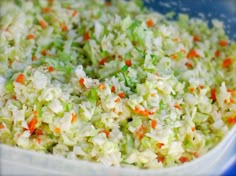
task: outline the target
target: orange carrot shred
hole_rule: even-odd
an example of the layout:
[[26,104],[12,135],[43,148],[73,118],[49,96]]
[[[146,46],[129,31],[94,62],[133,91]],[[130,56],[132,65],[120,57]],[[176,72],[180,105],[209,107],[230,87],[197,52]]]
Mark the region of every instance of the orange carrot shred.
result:
[[47,23],[43,20],[40,20],[39,23],[42,28],[46,28],[47,27]]
[[189,158],[184,156],[181,156],[179,159],[181,163],[184,163],[189,161]]
[[110,135],[110,131],[109,130],[105,130],[105,129],[101,132],[105,133],[105,134],[108,139]]
[[215,52],[215,57],[219,57],[220,56],[220,52],[221,51],[217,50]]
[[35,37],[35,35],[33,34],[28,34],[26,38],[28,40],[34,39]]
[[0,124],[0,129],[2,129],[6,127],[2,124]]
[[123,92],[122,92],[117,95],[121,98],[124,98],[125,97],[125,93]]
[[44,50],[40,53],[44,56],[48,55],[47,54],[47,50],[46,49]]
[[84,81],[84,78],[80,78],[79,83],[81,86],[85,86],[84,83],[85,79]]
[[185,66],[190,69],[194,67],[193,66],[191,63],[187,62],[186,61]]
[[154,21],[151,19],[147,20],[146,23],[147,27],[149,27],[149,28],[154,26]]
[[177,104],[176,104],[173,106],[177,109],[182,110],[181,106]]
[[54,70],[55,69],[51,66],[49,66],[48,69],[49,72],[53,72]]
[[60,27],[63,32],[64,32],[68,31],[68,27],[64,24],[60,24]]
[[199,57],[199,55],[196,50],[193,49],[192,51],[191,49],[187,55],[187,58],[190,59],[194,58]]
[[223,60],[222,64],[222,68],[226,68],[230,66],[232,63],[232,59],[231,58],[227,58]]
[[104,64],[108,61],[106,60],[108,59],[104,58],[100,60],[99,65],[106,65]]
[[120,98],[116,98],[115,101],[117,103],[118,103],[122,100]]
[[193,41],[196,42],[200,41],[200,38],[196,35],[194,36],[193,37]]
[[60,133],[61,131],[61,129],[57,127],[54,128],[56,129],[54,129],[56,133]]
[[75,113],[72,113],[72,116],[71,123],[74,123],[77,119],[77,117]]
[[32,56],[32,61],[36,61],[37,60],[37,56]]
[[49,13],[51,10],[51,8],[49,7],[44,7],[46,8],[42,8],[42,11],[45,13]]
[[130,60],[126,60],[125,62],[126,66],[130,67],[132,65],[132,61]]
[[100,90],[105,90],[106,87],[105,84],[101,84],[98,86]]
[[221,40],[221,42],[220,40],[218,44],[222,47],[224,47],[228,45],[228,44],[227,40]]
[[142,126],[136,131],[136,135],[139,141],[140,140],[144,137],[144,136],[146,129],[144,125],[140,125]]
[[236,124],[236,114],[235,116],[229,117],[227,121],[229,124]]
[[230,96],[234,96],[235,95],[235,91],[231,89],[226,90],[232,95]]
[[72,17],[74,17],[79,13],[75,10],[73,10],[72,15]]
[[157,160],[159,161],[157,162],[162,162],[162,164],[165,160],[165,157],[163,156],[158,156]]
[[33,117],[35,118],[32,118],[30,122],[29,121],[28,126],[30,133],[31,135],[34,131],[37,123],[37,118]]
[[84,37],[84,41],[86,41],[90,39],[90,35],[89,32],[85,32]]
[[116,89],[114,85],[111,87],[111,92],[115,93],[116,91]]
[[216,90],[217,89],[213,88],[211,90],[211,99],[214,101],[216,101]]
[[158,142],[157,144],[157,148],[161,149],[164,144],[165,143],[162,143]]
[[23,83],[25,79],[25,75],[21,73],[21,74],[18,75],[15,81],[19,83]]
[[191,128],[192,132],[193,132],[197,129],[194,127]]
[[157,125],[157,120],[153,119],[151,122],[151,127],[154,129],[156,129]]

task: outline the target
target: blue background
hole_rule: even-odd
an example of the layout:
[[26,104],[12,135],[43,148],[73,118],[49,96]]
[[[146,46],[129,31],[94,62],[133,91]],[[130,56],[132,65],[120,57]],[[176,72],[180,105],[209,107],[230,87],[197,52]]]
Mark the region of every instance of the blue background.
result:
[[208,20],[210,26],[211,24],[211,19],[217,18],[223,21],[225,25],[225,29],[226,33],[230,36],[230,39],[236,41],[236,0],[144,0],[144,4],[152,9],[164,14],[168,12],[173,11],[177,13],[186,13],[193,17],[201,17],[201,14],[204,14],[206,16],[202,19]]
[[[230,39],[236,41],[236,0],[147,0],[149,1],[145,0],[144,1],[145,6],[164,14],[173,11],[177,14],[180,13],[186,13],[190,15],[192,17],[200,17],[208,21],[209,22],[209,26],[211,26],[211,20],[216,18],[219,19],[224,22],[225,30],[228,35]],[[221,176],[236,176],[236,163],[234,163],[234,164],[227,169],[227,171]],[[201,14],[205,14],[203,18]]]

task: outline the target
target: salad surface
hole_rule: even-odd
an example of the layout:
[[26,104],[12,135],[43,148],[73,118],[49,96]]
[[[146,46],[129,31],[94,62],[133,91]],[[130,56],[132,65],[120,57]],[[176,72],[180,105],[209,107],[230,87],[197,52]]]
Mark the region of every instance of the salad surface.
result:
[[173,12],[163,15],[157,12],[150,11],[143,7],[142,1],[118,1],[106,2],[102,0],[70,0],[64,1],[42,0],[25,1],[18,0],[14,1],[1,1],[0,12],[0,131],[0,143],[31,150],[63,156],[67,158],[87,160],[102,163],[106,165],[145,168],[160,168],[174,166],[187,162],[202,156],[218,144],[236,122],[236,43],[230,40],[225,33],[223,23],[217,20],[212,20],[212,28],[208,27],[207,22],[196,18],[190,18],[185,14],[180,14],[177,20],[172,20]]

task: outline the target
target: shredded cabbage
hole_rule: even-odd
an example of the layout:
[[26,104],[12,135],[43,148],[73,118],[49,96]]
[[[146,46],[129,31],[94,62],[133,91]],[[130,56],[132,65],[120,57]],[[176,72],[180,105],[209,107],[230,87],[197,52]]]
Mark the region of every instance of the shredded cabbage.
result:
[[225,33],[223,23],[217,20],[212,21],[213,27],[208,27],[207,22],[200,19],[191,18],[184,14],[180,14],[177,20],[169,20],[171,15],[165,15],[145,9],[140,1],[128,1],[122,0],[109,3],[103,0],[27,1],[21,0],[17,4],[12,1],[1,1],[0,12],[1,21],[0,50],[0,142],[6,144],[30,150],[41,151],[74,159],[80,159],[103,163],[107,165],[146,168],[160,168],[174,166],[197,158],[203,155],[216,146],[236,123],[236,43],[230,40]]

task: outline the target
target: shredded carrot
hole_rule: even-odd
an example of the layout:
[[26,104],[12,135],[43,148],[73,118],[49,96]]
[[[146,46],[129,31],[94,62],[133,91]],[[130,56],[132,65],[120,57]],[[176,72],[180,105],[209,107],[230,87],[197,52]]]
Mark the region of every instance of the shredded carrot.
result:
[[235,116],[229,117],[227,121],[229,124],[236,124],[236,114]]
[[174,42],[178,42],[180,40],[178,38],[174,38],[172,39]]
[[0,124],[0,129],[2,129],[6,127],[2,124]]
[[220,40],[218,44],[222,47],[224,47],[228,45],[228,41],[226,40],[221,40],[221,42]]
[[85,86],[84,83],[85,79],[84,81],[84,78],[80,78],[79,83],[81,86]]
[[220,50],[216,50],[215,53],[215,57],[219,57],[220,55]]
[[189,87],[189,92],[193,93],[195,89],[194,87]]
[[216,101],[216,90],[217,89],[213,88],[211,90],[211,99],[214,101]]
[[164,144],[165,143],[162,143],[158,142],[157,144],[157,148],[161,149]]
[[22,73],[18,75],[15,81],[19,83],[24,83],[25,77],[26,76]]
[[231,89],[226,90],[232,95],[230,96],[234,96],[235,95],[235,91]]
[[189,160],[189,158],[184,156],[181,156],[179,159],[180,162],[183,163],[190,161]]
[[121,98],[124,98],[125,97],[125,93],[123,92],[122,92],[117,95]]
[[28,34],[26,38],[28,40],[34,39],[35,37],[35,35],[33,34]]
[[148,116],[154,114],[154,113],[147,110],[142,110],[140,109],[136,106],[134,110],[135,113],[145,116]]
[[197,129],[194,127],[191,128],[192,132],[193,132]]
[[230,101],[231,104],[235,102],[233,98],[231,96]]
[[49,13],[51,10],[51,8],[49,7],[44,7],[46,8],[42,8],[42,11],[45,13]]
[[147,27],[149,27],[149,28],[154,26],[154,21],[151,19],[147,20],[146,23]]
[[38,114],[38,113],[35,109],[33,112],[34,116],[37,116]]
[[61,24],[60,27],[63,32],[69,31],[68,30],[68,28],[65,24]]
[[35,132],[36,135],[43,135],[43,131],[40,129],[36,129]]
[[98,86],[100,90],[105,90],[106,87],[105,84],[101,84]]
[[36,61],[37,60],[37,56],[32,56],[32,61]]
[[41,138],[39,137],[37,137],[36,140],[40,145],[41,142]]
[[90,35],[89,32],[85,32],[84,37],[84,41],[86,41],[90,39]]
[[107,60],[106,58],[102,58],[99,63],[99,65],[106,65],[104,64],[108,61]]
[[185,54],[186,52],[186,50],[185,49],[181,49],[180,51]]
[[176,60],[178,58],[177,54],[173,54],[172,56],[171,54],[171,58],[174,60]]
[[16,95],[14,95],[11,97],[15,100],[17,100],[17,99]]
[[125,63],[126,66],[130,67],[132,65],[132,61],[130,60],[126,60]]
[[200,41],[200,38],[196,35],[194,36],[193,37],[193,41],[196,42]]
[[72,15],[72,17],[74,17],[79,13],[75,10],[73,10]]
[[55,69],[51,66],[49,66],[48,69],[49,72],[53,72],[54,70]]
[[105,133],[105,134],[108,139],[110,135],[110,131],[105,129],[101,131],[104,133]]
[[199,89],[203,89],[205,87],[203,85],[199,85],[198,87]]
[[158,156],[157,158],[158,162],[164,163],[163,162],[165,161],[165,157],[163,156]]
[[40,53],[44,56],[48,55],[47,54],[47,50],[46,49],[44,50]]
[[72,113],[72,116],[71,123],[74,123],[77,119],[77,117],[75,113]]
[[118,103],[122,100],[120,98],[116,98],[115,101],[117,103]]
[[111,1],[106,1],[105,4],[105,6],[108,6],[106,7],[111,6]]
[[32,118],[30,122],[28,123],[28,127],[31,134],[33,133],[36,127],[37,122],[37,118],[33,117],[35,118]]
[[222,68],[226,68],[230,66],[232,63],[232,59],[231,58],[227,58],[225,59],[224,59],[222,64]]
[[195,152],[193,154],[197,159],[199,157],[199,153]]
[[54,0],[48,0],[49,5],[50,4],[53,4]]
[[173,106],[177,109],[182,110],[181,106],[177,104],[176,104]]
[[62,130],[58,127],[54,127],[56,128],[54,129],[56,133],[60,133],[61,131]]
[[136,131],[136,135],[139,141],[140,140],[144,137],[144,136],[146,129],[144,125],[141,125],[139,129]]
[[187,62],[186,61],[185,66],[190,69],[194,67],[193,66],[191,63]]
[[116,89],[114,85],[111,87],[111,92],[115,93],[116,91]]
[[194,58],[199,57],[199,55],[196,50],[193,49],[192,51],[191,49],[187,55],[187,58],[190,59]]
[[46,28],[47,27],[47,23],[43,20],[40,20],[39,23],[42,28]]
[[151,127],[154,129],[156,129],[157,125],[157,120],[153,119],[151,122]]
[[152,97],[153,97],[157,94],[153,93],[149,95],[151,96]]

